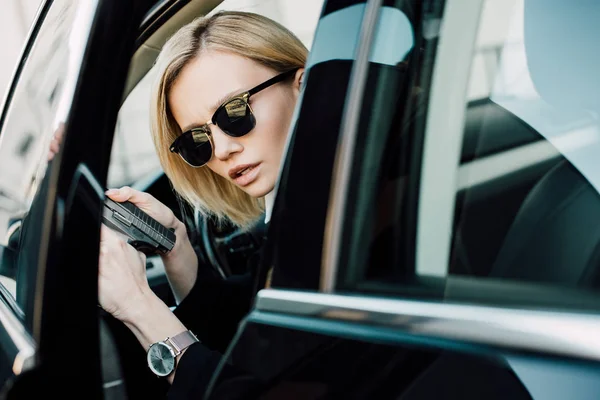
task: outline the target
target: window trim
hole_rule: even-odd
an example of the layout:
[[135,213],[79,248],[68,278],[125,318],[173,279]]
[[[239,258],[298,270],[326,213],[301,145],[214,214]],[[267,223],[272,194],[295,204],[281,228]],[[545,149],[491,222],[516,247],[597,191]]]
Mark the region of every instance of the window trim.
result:
[[332,182],[336,182],[331,188],[326,218],[322,260],[321,261],[320,291],[327,293],[333,292],[336,285],[342,240],[344,217],[346,206],[347,195],[349,191],[355,144],[358,133],[358,124],[367,77],[369,64],[369,59],[383,0],[369,0],[366,5],[362,21],[358,47],[350,78],[349,87],[351,91],[345,106],[341,124],[341,129],[333,170]]
[[[546,354],[600,362],[600,316],[594,313],[573,313],[444,303],[371,297],[270,289],[264,289],[258,293],[253,313],[305,317],[323,321],[352,323],[394,342],[404,342],[411,341],[407,336],[431,340],[447,340],[457,343],[490,347],[515,352],[540,352]],[[347,329],[356,335],[357,329]]]

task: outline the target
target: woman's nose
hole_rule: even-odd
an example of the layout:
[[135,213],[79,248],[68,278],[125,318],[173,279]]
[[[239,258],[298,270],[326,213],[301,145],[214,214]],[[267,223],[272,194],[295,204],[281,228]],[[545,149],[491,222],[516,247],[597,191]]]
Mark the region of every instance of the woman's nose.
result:
[[214,148],[214,156],[218,159],[223,161],[229,159],[233,154],[241,152],[243,149],[243,147],[237,138],[232,137],[226,134],[216,125],[212,125],[211,130]]

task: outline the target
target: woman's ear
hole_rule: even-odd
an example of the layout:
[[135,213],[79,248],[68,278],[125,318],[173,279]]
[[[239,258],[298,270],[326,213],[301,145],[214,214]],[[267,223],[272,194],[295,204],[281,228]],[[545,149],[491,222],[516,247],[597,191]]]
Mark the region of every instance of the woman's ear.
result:
[[294,92],[296,96],[298,96],[301,90],[302,86],[304,82],[304,73],[305,69],[303,68],[299,68],[295,75],[293,86]]

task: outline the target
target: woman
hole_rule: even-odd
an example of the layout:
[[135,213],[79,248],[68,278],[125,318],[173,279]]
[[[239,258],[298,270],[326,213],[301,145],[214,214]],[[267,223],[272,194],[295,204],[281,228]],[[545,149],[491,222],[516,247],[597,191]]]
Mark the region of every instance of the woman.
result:
[[[156,62],[156,80],[152,94],[152,135],[161,164],[177,193],[202,213],[222,220],[228,220],[244,228],[256,222],[265,210],[268,217],[287,134],[302,83],[307,49],[290,31],[266,17],[244,12],[222,12],[209,17],[198,19],[179,30],[165,45]],[[107,191],[106,195],[116,201],[131,201],[165,226],[175,230],[177,241],[172,251],[163,257],[167,277],[179,306],[173,313],[150,289],[145,274],[145,257],[107,228],[103,227],[101,247],[99,281],[99,298],[102,308],[126,325],[145,349],[154,346],[149,355],[167,338],[180,338],[184,350],[176,356],[174,369],[149,362],[151,369],[171,382],[170,397],[201,395],[221,357],[220,352],[232,336],[239,321],[248,310],[255,291],[266,284],[263,274],[256,271],[232,281],[217,281],[198,277],[198,260],[187,236],[185,227],[168,208],[149,195],[126,187]]]

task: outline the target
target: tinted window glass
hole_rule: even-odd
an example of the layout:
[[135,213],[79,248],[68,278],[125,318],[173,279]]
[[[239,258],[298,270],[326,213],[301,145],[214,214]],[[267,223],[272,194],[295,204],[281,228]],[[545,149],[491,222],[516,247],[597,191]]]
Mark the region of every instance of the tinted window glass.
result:
[[349,83],[360,34],[361,21],[364,17],[365,2],[357,0],[333,0],[325,3],[315,34],[306,67],[304,88],[299,98],[295,116],[288,138],[288,147],[277,188],[277,195],[269,228],[268,237],[262,259],[265,264],[273,267],[272,286],[280,288],[298,288],[312,290],[318,289],[328,197],[332,183],[331,176],[342,116],[350,88]]
[[[227,374],[220,375],[209,398],[231,398],[240,393],[255,393],[257,380],[260,384],[260,398],[271,399],[525,399],[562,399],[566,397],[581,400],[594,398],[600,387],[598,368],[588,363],[502,354],[493,354],[483,349],[474,347],[467,351],[459,346],[441,349],[427,339],[421,338],[401,343],[386,343],[384,329],[371,329],[356,325],[330,326],[338,337],[319,333],[328,329],[323,319],[296,319],[270,315],[263,317],[275,325],[247,323],[234,348],[228,354],[229,360],[255,380],[237,376],[233,379]],[[354,339],[349,332],[369,332],[369,340]],[[402,342],[407,336],[394,333],[387,337],[394,337]],[[290,327],[299,325],[303,328],[295,330]]]
[[[569,1],[511,0],[486,0],[478,11],[463,3],[465,13],[477,13],[477,30],[438,39],[474,42],[471,60],[459,74],[468,74],[467,84],[460,92],[465,105],[461,115],[435,115],[450,124],[458,117],[463,122],[459,131],[428,130],[427,109],[438,99],[430,97],[431,67],[456,69],[457,59],[434,59],[438,46],[437,32],[430,29],[440,22],[434,1],[404,11],[415,30],[415,49],[405,58],[406,75],[400,78],[386,77],[380,65],[372,65],[378,76],[370,85],[362,108],[367,112],[362,120],[348,214],[349,225],[341,264],[344,268],[338,282],[338,288],[396,292],[436,298],[555,307],[598,308],[600,303],[594,292],[600,284],[600,170],[597,156],[600,152],[600,78],[596,72],[600,62],[594,37],[600,32],[596,20],[600,14],[600,4],[591,1],[576,9]],[[446,143],[442,155],[455,159],[451,165],[424,155],[441,138]],[[422,213],[426,199],[438,209],[449,209],[448,215]],[[435,179],[424,178],[423,169],[427,168]],[[447,193],[435,182],[454,187]],[[443,262],[431,262],[433,253]],[[444,217],[448,220],[449,231],[445,230]],[[400,92],[400,102],[392,95]]]
[[46,175],[49,165],[56,160],[67,115],[73,94],[75,79],[79,71],[81,52],[85,43],[85,26],[76,26],[78,14],[85,12],[90,5],[72,1],[55,1],[43,17],[44,21],[26,58],[17,83],[7,104],[9,108],[3,116],[4,122],[0,136],[0,238],[4,247],[9,247],[15,251],[8,257],[9,252],[5,250],[0,272],[12,282],[11,288],[25,312],[31,304],[25,293],[32,289],[35,283],[38,251],[40,244],[39,232],[42,222],[36,210],[41,210],[48,190]]
[[350,192],[346,222],[348,229],[344,229],[346,244],[339,264],[342,268],[337,285],[346,288],[354,285],[359,278],[379,279],[403,275],[402,271],[394,266],[413,263],[414,228],[410,229],[416,207],[416,192],[410,192],[405,189],[413,180],[418,179],[419,157],[412,150],[421,148],[433,64],[437,47],[437,33],[444,3],[440,1],[415,2],[397,1],[388,1],[382,9],[374,40],[372,55],[369,64],[361,115],[359,122],[355,157],[350,182]]

